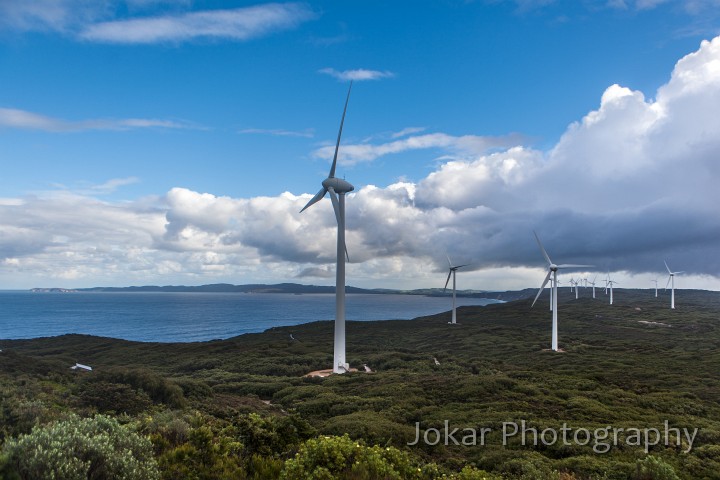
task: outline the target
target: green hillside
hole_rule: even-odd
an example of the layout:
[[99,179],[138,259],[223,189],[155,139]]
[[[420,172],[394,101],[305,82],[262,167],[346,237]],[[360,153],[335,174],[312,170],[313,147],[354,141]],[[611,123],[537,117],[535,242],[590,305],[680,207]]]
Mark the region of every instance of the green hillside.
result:
[[[374,373],[355,373],[325,378],[306,378],[305,373],[330,367],[332,359],[332,322],[321,322],[281,328],[220,341],[184,344],[142,343],[78,335],[0,342],[1,434],[4,442],[74,413],[86,418],[100,412],[116,418],[123,426],[150,438],[162,478],[274,478],[283,471],[284,478],[411,478],[437,478],[444,474],[465,478],[555,478],[571,479],[720,478],[720,292],[677,291],[677,310],[670,310],[667,295],[657,299],[646,290],[615,290],[615,306],[599,291],[594,301],[586,289],[578,301],[567,289],[561,289],[559,312],[559,343],[564,353],[549,352],[551,316],[546,293],[532,309],[530,300],[459,309],[457,326],[448,325],[449,313],[405,321],[347,323],[347,352],[351,367],[369,366]],[[331,477],[313,476],[298,466],[302,461],[327,465]],[[343,434],[359,442],[355,453],[344,453]],[[446,424],[459,430],[446,445],[443,433]],[[77,362],[93,366],[92,373],[68,369]],[[460,441],[473,430],[478,434],[471,446]],[[524,424],[527,438],[509,433]],[[409,447],[419,425],[421,441]],[[546,433],[535,446],[533,431]],[[567,438],[551,442],[553,431]],[[14,463],[7,459],[6,471],[11,473]],[[443,438],[435,445],[436,432]]]

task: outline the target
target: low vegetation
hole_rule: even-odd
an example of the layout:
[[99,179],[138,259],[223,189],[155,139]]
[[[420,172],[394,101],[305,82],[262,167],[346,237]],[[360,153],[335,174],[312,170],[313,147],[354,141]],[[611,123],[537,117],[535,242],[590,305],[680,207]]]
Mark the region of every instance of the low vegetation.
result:
[[[560,296],[560,345],[564,353],[550,353],[550,314],[546,297],[531,309],[529,300],[460,309],[456,326],[448,325],[449,313],[407,321],[349,322],[347,354],[352,366],[368,365],[374,373],[354,373],[322,379],[303,377],[308,372],[329,367],[332,360],[332,322],[278,328],[221,341],[181,344],[142,343],[78,335],[0,342],[0,473],[9,478],[55,478],[402,479],[707,479],[720,478],[720,293],[696,291],[678,291],[678,309],[670,311],[668,298],[656,299],[650,291],[616,290],[613,307],[602,293],[593,301],[588,288],[578,301],[564,288]],[[93,366],[93,372],[68,369],[78,361]],[[564,432],[568,441],[552,438],[552,432]],[[683,429],[697,431],[691,441]],[[42,444],[43,456],[31,455]],[[458,428],[448,439],[444,430]],[[653,428],[661,435],[656,443]]]

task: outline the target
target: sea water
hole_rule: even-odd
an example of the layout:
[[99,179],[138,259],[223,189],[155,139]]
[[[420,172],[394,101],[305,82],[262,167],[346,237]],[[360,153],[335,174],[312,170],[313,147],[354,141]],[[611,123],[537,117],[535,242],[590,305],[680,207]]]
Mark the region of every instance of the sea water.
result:
[[[88,292],[59,293],[20,291],[0,291],[0,339],[34,338],[76,333],[140,341],[173,342],[188,342],[227,338],[246,333],[261,332],[271,327],[288,326],[322,320],[333,320],[335,315],[335,294],[227,293],[116,292],[112,293]],[[451,299],[447,297],[432,297],[413,295],[376,294],[347,294],[346,299],[346,316],[348,320],[367,321],[409,319],[451,310]],[[457,306],[494,304],[497,300],[457,297]]]

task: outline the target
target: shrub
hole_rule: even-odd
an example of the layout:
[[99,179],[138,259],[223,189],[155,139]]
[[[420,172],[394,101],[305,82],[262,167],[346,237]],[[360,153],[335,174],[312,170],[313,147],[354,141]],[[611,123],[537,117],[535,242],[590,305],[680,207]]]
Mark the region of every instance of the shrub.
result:
[[371,479],[397,480],[421,478],[421,469],[412,465],[407,454],[393,447],[366,446],[351,439],[347,435],[340,437],[321,437],[309,440],[301,446],[300,450],[295,457],[286,461],[280,479],[312,479],[317,480],[326,479],[330,480],[334,479],[373,480]]
[[153,458],[151,444],[147,439],[121,425],[115,420],[103,415],[99,415],[93,418],[82,419],[76,416],[47,426],[34,427],[31,433],[6,442],[3,449],[4,462],[3,471],[9,478],[32,479],[60,478],[64,480],[106,479],[141,480],[159,478],[157,463]]
[[637,461],[636,472],[633,478],[635,480],[680,480],[672,466],[668,464],[658,457],[651,455],[649,455],[641,460]]
[[136,390],[144,392],[153,402],[166,404],[174,408],[181,408],[186,405],[186,401],[184,397],[182,388],[176,384],[147,369],[135,369],[113,368],[103,372],[99,375],[90,378],[87,382],[105,382],[119,384],[126,384]]
[[239,431],[239,436],[244,446],[245,453],[248,457],[257,454],[263,456],[281,455],[287,453],[290,448],[295,449],[301,443],[314,435],[315,431],[311,425],[296,415],[276,417],[265,417],[253,413],[239,416],[236,423]]
[[146,393],[142,391],[138,391],[126,384],[122,384],[99,381],[84,383],[78,396],[79,403],[84,406],[93,407],[102,413],[125,413],[134,415],[144,411],[152,405],[152,401]]
[[241,454],[242,445],[220,432],[215,432],[210,426],[204,425],[190,429],[187,435],[188,441],[175,447],[171,447],[160,454],[159,461],[164,479],[195,479],[199,480],[210,479],[216,480],[225,479],[239,480],[247,477],[242,463]]

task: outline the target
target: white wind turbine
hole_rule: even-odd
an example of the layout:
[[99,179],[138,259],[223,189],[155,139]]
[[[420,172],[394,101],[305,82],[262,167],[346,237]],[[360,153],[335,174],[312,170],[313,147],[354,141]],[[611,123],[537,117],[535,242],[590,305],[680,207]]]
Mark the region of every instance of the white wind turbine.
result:
[[557,270],[564,268],[576,268],[593,267],[590,265],[581,265],[567,264],[557,265],[553,263],[544,248],[536,232],[533,232],[540,248],[548,264],[548,272],[533,302],[533,307],[548,282],[552,279],[553,298],[552,319],[552,332],[551,347],[553,351],[558,351],[558,331],[557,308]]
[[581,282],[581,280],[577,280],[575,283],[575,295],[576,301],[579,297],[579,286]]
[[449,272],[443,292],[445,291],[449,282],[451,275],[453,280],[452,289],[452,321],[447,323],[456,324],[456,271],[461,268],[468,265],[467,264],[455,266],[453,266],[449,256],[446,255],[448,262],[449,268]]
[[334,335],[334,348],[333,373],[341,374],[349,371],[349,366],[346,362],[345,335],[345,259],[347,255],[347,250],[345,242],[345,194],[354,190],[353,185],[343,179],[335,178],[339,146],[346,112],[352,86],[351,82],[348,92],[342,117],[332,164],[328,178],[323,180],[321,189],[306,205],[301,212],[319,201],[328,193],[334,209],[337,222],[337,258],[336,281],[336,313]]
[[671,309],[675,309],[675,305],[674,284],[674,278],[675,274],[685,273],[683,271],[673,272],[670,270],[665,260],[664,262],[667,270],[669,274],[669,276],[668,281],[666,285],[665,290],[667,289],[667,286],[671,284]]
[[655,283],[655,296],[657,299],[658,295],[658,282],[657,278],[652,281]]
[[613,303],[613,285],[619,282],[614,282],[610,277],[608,271],[606,282],[605,292],[607,293],[608,287],[609,286],[610,295],[610,299],[609,304],[612,305]]
[[593,280],[594,281],[588,281],[588,285],[589,283],[592,287],[592,291],[593,299],[597,298],[596,297],[595,291],[597,275],[596,275]]

